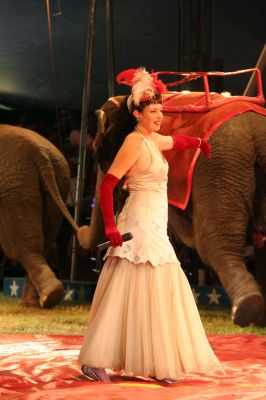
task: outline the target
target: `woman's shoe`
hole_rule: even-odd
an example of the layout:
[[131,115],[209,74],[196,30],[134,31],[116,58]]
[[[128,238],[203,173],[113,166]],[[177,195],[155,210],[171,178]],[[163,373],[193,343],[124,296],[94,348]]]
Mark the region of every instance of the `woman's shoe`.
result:
[[81,368],[81,370],[85,376],[86,375],[91,381],[98,381],[107,382],[111,382],[111,381],[108,375],[105,370],[106,369],[89,367],[85,365],[84,364]]
[[164,378],[166,379],[159,379],[153,376],[150,376],[150,379],[151,377],[154,381],[155,380],[160,383],[173,384],[177,384],[178,382],[178,380],[170,379]]
[[169,384],[177,384],[178,382],[178,380],[168,379],[161,379],[163,380],[158,380],[158,382]]

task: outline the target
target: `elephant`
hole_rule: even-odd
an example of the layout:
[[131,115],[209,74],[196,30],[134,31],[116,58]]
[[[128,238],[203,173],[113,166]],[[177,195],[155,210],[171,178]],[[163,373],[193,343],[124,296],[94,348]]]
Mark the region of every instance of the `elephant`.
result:
[[27,275],[21,302],[26,305],[39,305],[44,308],[54,307],[64,297],[64,287],[47,263],[47,259],[50,253],[59,230],[63,214],[76,232],[78,227],[68,210],[64,202],[68,194],[70,185],[70,173],[68,164],[62,153],[49,141],[35,132],[21,127],[8,125],[0,125],[0,146],[1,150],[0,161],[0,245],[5,256],[19,263],[26,271]]
[[[168,222],[169,236],[195,250],[204,264],[215,272],[231,301],[231,315],[234,323],[241,326],[247,326],[251,323],[266,325],[266,262],[260,252],[265,252],[265,248],[254,252],[260,254],[255,274],[248,271],[244,258],[244,250],[246,245],[250,243],[254,231],[265,235],[266,229],[266,122],[264,107],[257,106],[262,112],[247,111],[233,117],[220,124],[209,139],[211,150],[210,160],[200,154],[196,162],[190,197],[186,208],[182,210],[170,204]],[[80,242],[84,248],[93,249],[96,243],[104,237],[102,218],[99,205],[98,187],[110,163],[105,160],[100,160],[95,198],[95,206],[92,214],[90,227],[79,232]],[[97,113],[98,121],[98,129],[95,141],[95,151],[100,146],[103,138],[107,135],[112,115],[119,105],[123,96],[119,96],[109,99]],[[169,135],[174,124],[174,117],[168,115],[167,130]],[[164,133],[164,121],[160,130]],[[117,193],[114,200],[119,203]]]

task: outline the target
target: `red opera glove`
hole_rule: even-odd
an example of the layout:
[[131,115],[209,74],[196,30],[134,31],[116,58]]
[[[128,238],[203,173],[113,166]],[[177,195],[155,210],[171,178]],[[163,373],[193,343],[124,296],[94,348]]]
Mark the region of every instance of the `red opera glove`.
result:
[[205,140],[207,139],[202,139],[198,137],[193,137],[182,135],[174,135],[172,136],[173,140],[173,145],[172,149],[175,150],[181,150],[190,149],[194,148],[199,147],[207,158],[211,157],[210,156],[210,144]]
[[113,198],[113,190],[118,185],[119,179],[113,175],[107,173],[104,178],[100,186],[100,203],[103,217],[105,226],[105,233],[106,237],[110,240],[112,247],[122,246],[122,237],[115,223],[114,215]]
[[210,158],[210,145],[207,141],[207,140],[203,138],[202,140],[201,138],[201,142],[199,147],[207,158]]

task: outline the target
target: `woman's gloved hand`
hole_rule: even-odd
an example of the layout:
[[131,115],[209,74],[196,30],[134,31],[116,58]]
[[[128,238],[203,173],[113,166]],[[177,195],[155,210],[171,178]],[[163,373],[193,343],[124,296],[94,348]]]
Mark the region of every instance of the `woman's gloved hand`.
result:
[[202,139],[198,137],[194,137],[183,135],[173,135],[172,137],[173,141],[173,145],[172,149],[175,150],[181,150],[197,148],[197,147],[201,149],[205,156],[208,158],[210,157],[210,145],[207,141],[206,139]]
[[121,234],[117,227],[115,225],[113,226],[105,226],[105,234],[111,243],[111,246],[114,247],[121,246],[123,241],[122,238]]

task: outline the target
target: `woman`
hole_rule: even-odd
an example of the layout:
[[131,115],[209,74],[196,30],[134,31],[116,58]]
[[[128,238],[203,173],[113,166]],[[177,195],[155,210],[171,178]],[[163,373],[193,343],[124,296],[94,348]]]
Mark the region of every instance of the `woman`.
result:
[[[205,154],[209,157],[209,144],[204,140],[182,136],[163,136],[158,133],[162,120],[162,85],[145,70],[140,68],[134,75],[132,83],[132,92],[127,101],[127,118],[134,127],[126,136],[100,187],[100,199],[106,236],[111,242],[112,247],[107,251],[105,263],[99,279],[90,312],[89,324],[79,356],[83,372],[92,380],[110,381],[105,368],[123,370],[126,374],[136,376],[148,376],[169,382],[174,382],[186,373],[219,366],[219,362],[213,352],[207,340],[190,287],[167,236],[167,217],[168,213],[167,192],[167,181],[168,165],[162,154],[163,151],[172,149],[181,150],[188,148],[200,147]],[[128,187],[129,195],[116,224],[113,209],[113,191],[123,176],[126,178],[124,186]],[[121,233],[132,232],[133,240],[123,243]]]

